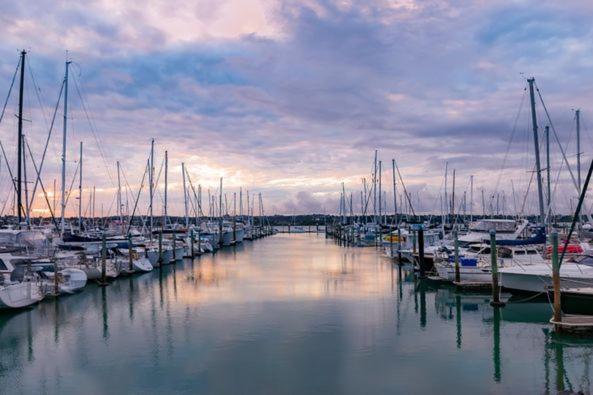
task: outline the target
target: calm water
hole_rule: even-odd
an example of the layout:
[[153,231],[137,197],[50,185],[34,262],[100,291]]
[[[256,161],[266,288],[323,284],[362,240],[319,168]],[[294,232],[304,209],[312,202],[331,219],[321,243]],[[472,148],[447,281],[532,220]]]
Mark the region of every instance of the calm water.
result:
[[373,249],[344,249],[316,234],[278,235],[181,264],[129,279],[119,279],[107,288],[88,287],[82,294],[43,303],[28,312],[0,316],[0,394],[204,393],[213,394],[317,394],[452,393],[460,391],[478,393],[542,393],[559,389],[590,390],[592,343],[573,338],[558,338],[548,333],[549,307],[547,303],[513,303],[496,314],[488,304],[488,296],[457,294],[451,289],[415,282],[410,275],[402,274]]

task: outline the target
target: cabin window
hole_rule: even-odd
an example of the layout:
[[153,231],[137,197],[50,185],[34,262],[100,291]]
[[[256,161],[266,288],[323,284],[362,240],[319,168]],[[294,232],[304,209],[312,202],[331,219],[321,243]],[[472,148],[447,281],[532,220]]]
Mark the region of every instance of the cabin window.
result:
[[516,255],[525,255],[526,252],[522,250],[517,250],[513,253]]
[[8,270],[8,269],[4,262],[0,259],[0,271],[4,271]]
[[512,256],[512,252],[510,249],[506,248],[500,248],[499,252],[499,256],[502,258],[511,258]]
[[532,255],[537,255],[538,253],[538,251],[536,250],[529,250],[528,249],[527,254]]

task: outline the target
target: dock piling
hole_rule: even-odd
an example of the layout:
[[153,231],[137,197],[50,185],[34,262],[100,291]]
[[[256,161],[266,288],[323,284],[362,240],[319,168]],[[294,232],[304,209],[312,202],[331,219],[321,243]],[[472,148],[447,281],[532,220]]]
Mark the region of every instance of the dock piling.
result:
[[423,228],[424,227],[420,226],[417,232],[418,238],[418,252],[420,271],[420,279],[422,279],[426,278],[426,271],[424,259],[424,235]]
[[106,274],[106,257],[107,253],[106,242],[106,236],[104,232],[102,236],[101,258],[101,280],[99,285],[101,286],[105,286],[109,283],[107,283]]
[[552,253],[552,272],[553,294],[553,320],[556,324],[555,325],[555,331],[561,331],[561,326],[556,323],[561,323],[562,319],[561,304],[560,274],[560,264],[558,254],[558,231],[552,231],[550,237],[551,235]]
[[127,236],[128,244],[129,264],[129,271],[132,272],[133,270],[133,251],[132,238],[130,233],[129,232]]
[[492,272],[492,300],[490,303],[491,306],[496,307],[502,307],[506,304],[500,300],[500,291],[498,277],[498,262],[496,246],[496,231],[491,229],[490,234],[491,272]]
[[454,237],[454,254],[455,276],[455,281],[456,283],[460,283],[461,279],[460,278],[459,255],[459,246],[458,231],[454,229],[453,233]]
[[158,257],[159,266],[162,267],[163,265],[163,254],[162,237],[163,239],[162,231],[160,231],[159,234],[158,244],[159,258]]

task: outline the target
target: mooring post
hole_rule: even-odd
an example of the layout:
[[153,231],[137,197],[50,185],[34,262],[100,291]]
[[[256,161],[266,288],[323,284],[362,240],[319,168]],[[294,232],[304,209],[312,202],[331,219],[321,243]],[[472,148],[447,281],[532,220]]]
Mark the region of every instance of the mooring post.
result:
[[200,229],[198,226],[198,231],[197,235],[198,241],[198,254],[200,255],[202,253],[201,244],[201,234]]
[[553,297],[553,321],[556,323],[555,328],[556,332],[561,330],[561,326],[556,324],[562,322],[561,303],[560,276],[560,263],[558,257],[558,235],[557,231],[551,231],[552,253],[552,267]]
[[412,236],[413,250],[413,254],[414,256],[417,252],[417,232],[414,230],[412,230]]
[[106,257],[107,253],[106,244],[106,236],[104,232],[102,235],[102,239],[101,260],[101,281],[104,285],[105,284],[107,283],[106,278]]
[[459,248],[458,231],[454,229],[453,233],[454,239],[454,254],[455,276],[455,281],[456,283],[460,283],[460,275],[459,254]]
[[496,241],[496,231],[491,229],[490,234],[490,239],[491,261],[492,283],[492,300],[490,303],[491,306],[497,307],[501,307],[505,305],[505,303],[500,301],[500,291],[498,279],[498,263]]
[[129,263],[129,271],[132,272],[133,270],[133,251],[132,238],[130,233],[128,233],[127,237],[128,241],[128,245]]
[[162,231],[160,231],[159,234],[158,246],[159,250],[159,259],[158,257],[159,264],[162,268],[163,264],[163,253],[162,236]]
[[397,233],[398,237],[398,262],[401,267],[402,262],[401,255],[401,230],[399,224],[398,225]]
[[390,258],[393,259],[394,259],[393,246],[393,229],[392,231],[390,227],[389,237],[390,247]]
[[190,251],[192,259],[195,255],[194,250],[194,231],[192,228],[190,231]]
[[54,265],[54,294],[55,296],[59,295],[59,290],[58,271],[58,264],[54,257],[53,267]]
[[175,264],[177,260],[176,251],[176,234],[174,233],[172,234],[173,250],[173,263]]
[[423,228],[424,227],[420,226],[417,232],[418,238],[418,252],[420,271],[420,278],[422,279],[426,278],[426,272],[424,258],[424,235]]

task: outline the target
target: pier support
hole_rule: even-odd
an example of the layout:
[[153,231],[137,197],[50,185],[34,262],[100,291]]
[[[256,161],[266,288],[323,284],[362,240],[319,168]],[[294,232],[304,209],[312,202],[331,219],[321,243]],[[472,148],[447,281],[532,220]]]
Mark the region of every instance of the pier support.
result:
[[561,301],[560,276],[560,264],[558,254],[558,235],[557,231],[552,231],[550,237],[551,237],[552,251],[552,272],[553,294],[553,314],[554,328],[556,332],[561,332],[562,327],[561,324],[562,320]]
[[159,265],[162,269],[163,263],[163,243],[162,245],[163,238],[162,231],[160,231],[159,234],[158,245],[159,257],[158,259]]
[[418,230],[417,234],[418,236],[418,257],[420,269],[420,279],[424,279],[427,277],[425,264],[424,253],[424,236],[423,227],[421,226]]
[[103,287],[108,285],[106,274],[106,262],[107,254],[106,241],[106,237],[105,233],[103,233],[102,238],[101,259],[101,278],[99,282],[98,281],[98,285]]
[[128,244],[129,264],[129,268],[130,274],[133,270],[133,251],[132,238],[130,233],[128,233],[127,238]]
[[500,300],[500,291],[498,277],[498,262],[496,246],[496,234],[495,230],[490,230],[490,239],[491,261],[492,283],[492,299],[490,305],[494,307],[502,307],[506,304]]
[[458,231],[454,229],[453,233],[454,237],[454,254],[455,276],[455,281],[456,283],[460,283],[460,277],[459,256],[459,248]]

